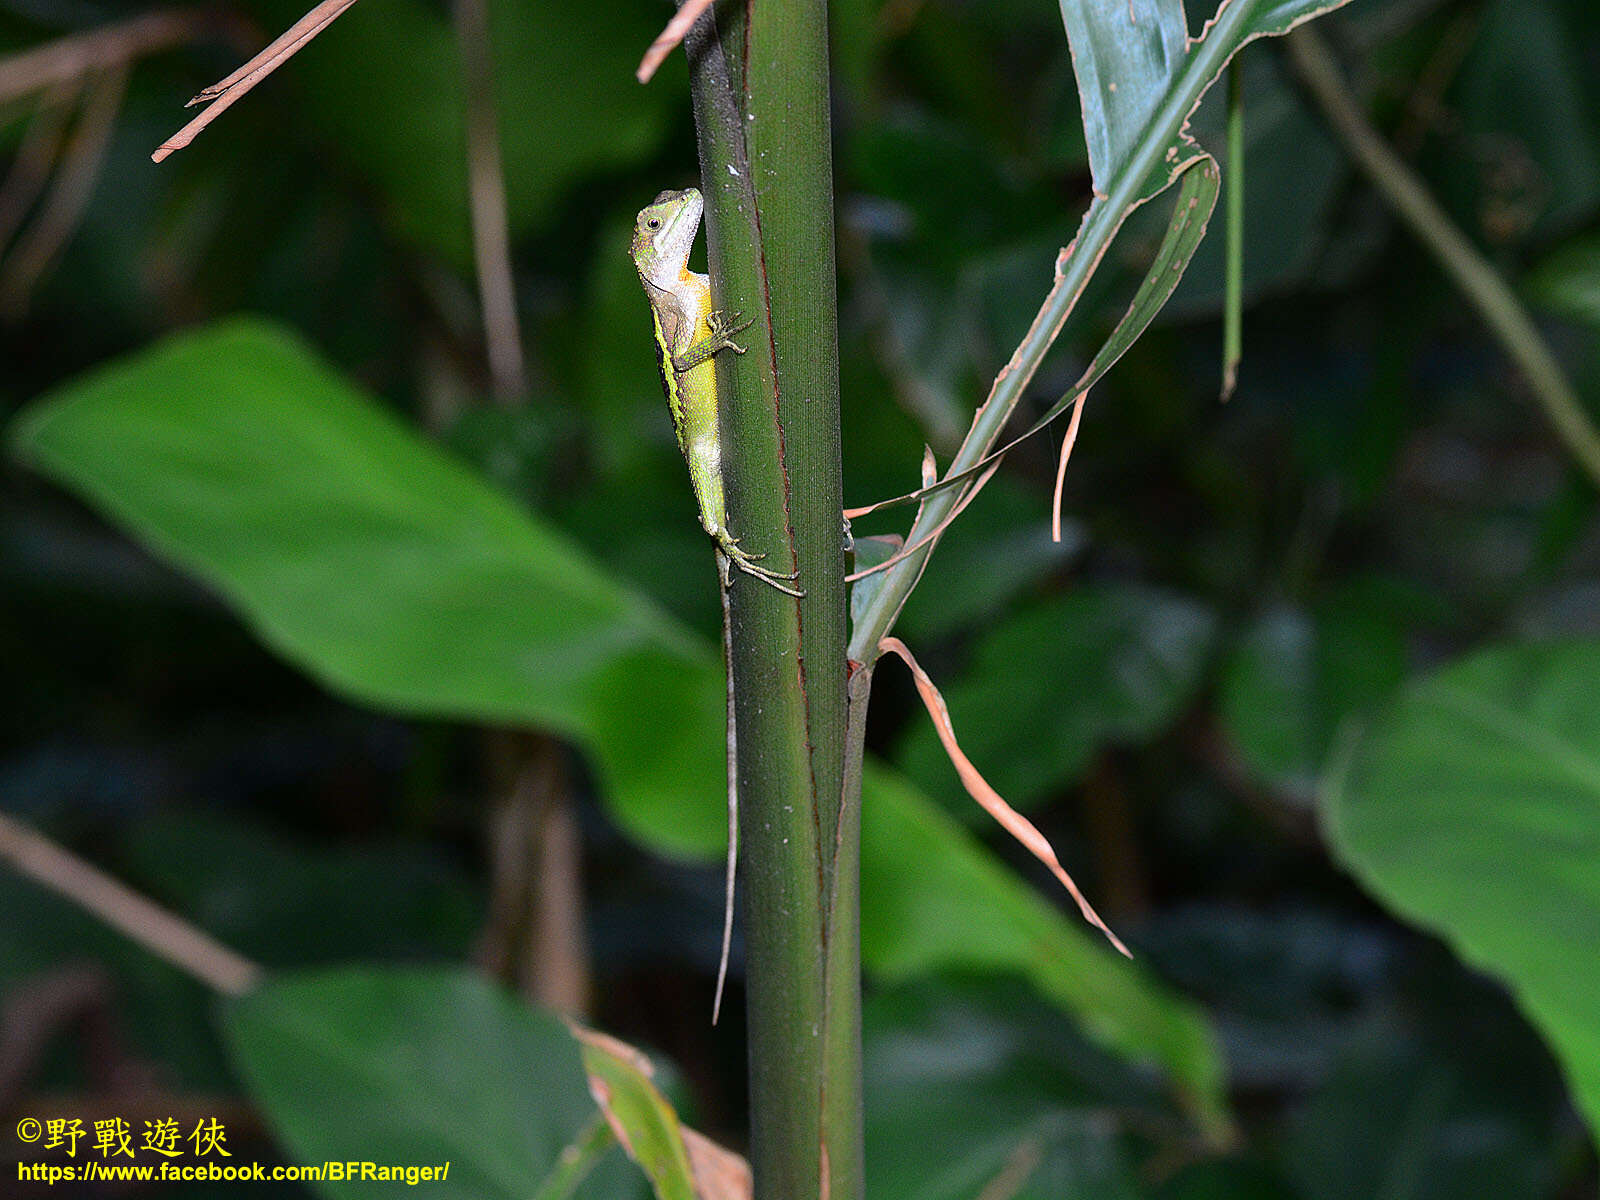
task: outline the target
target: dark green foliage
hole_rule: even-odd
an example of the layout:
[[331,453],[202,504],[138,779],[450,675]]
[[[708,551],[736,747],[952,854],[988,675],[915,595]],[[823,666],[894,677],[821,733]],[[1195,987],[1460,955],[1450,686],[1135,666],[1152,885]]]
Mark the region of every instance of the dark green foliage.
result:
[[[501,791],[478,722],[553,732],[582,831],[598,1026],[681,1065],[686,1120],[743,1147],[740,961],[722,1028],[706,1028],[720,903],[721,703],[715,577],[651,367],[647,318],[621,236],[639,205],[697,175],[682,55],[646,88],[630,72],[667,6],[492,2],[515,268],[532,389],[520,408],[487,406],[472,296],[458,63],[447,5],[368,0],[162,168],[146,156],[183,118],[180,102],[238,60],[210,41],[138,63],[93,197],[60,258],[0,329],[0,395],[15,452],[0,483],[0,655],[10,690],[0,731],[0,804],[284,977],[216,1017],[198,984],[1,868],[0,983],[7,1002],[83,961],[103,969],[116,1047],[58,1030],[22,1092],[93,1096],[103,1067],[152,1066],[165,1094],[249,1097],[287,1161],[460,1153],[462,1196],[533,1195],[548,1159],[592,1114],[570,1041],[545,1018],[454,973],[392,965],[470,960],[487,911],[486,811]],[[873,1197],[975,1197],[1002,1175],[1019,1198],[1569,1200],[1592,1194],[1600,1025],[1595,779],[1600,777],[1600,511],[1498,345],[1350,164],[1270,41],[1246,50],[1245,353],[1236,396],[1219,406],[1221,243],[1212,231],[1165,312],[1091,395],[1064,488],[1064,542],[1048,540],[1053,438],[1023,444],[941,546],[897,627],[944,690],[967,754],[1044,832],[1138,959],[1114,962],[1046,877],[969,805],[896,664],[878,670],[862,831],[868,1180]],[[838,4],[832,8],[844,481],[849,505],[914,489],[923,442],[948,455],[1030,320],[1091,198],[1090,153],[1057,11],[1023,3]],[[1364,108],[1533,311],[1590,412],[1600,414],[1600,14],[1589,0],[1360,0],[1322,23]],[[1171,209],[1160,199],[1130,221],[1020,406],[1017,431],[1056,401],[1100,349],[1142,277]],[[38,45],[84,18],[54,1],[0,7],[0,47]],[[643,1188],[615,1150],[579,1195]],[[32,118],[26,104],[0,112],[0,177]],[[1222,150],[1220,92],[1194,118],[1200,144]],[[247,6],[273,32],[299,14],[291,2]],[[856,536],[906,528],[903,510],[857,523]]]

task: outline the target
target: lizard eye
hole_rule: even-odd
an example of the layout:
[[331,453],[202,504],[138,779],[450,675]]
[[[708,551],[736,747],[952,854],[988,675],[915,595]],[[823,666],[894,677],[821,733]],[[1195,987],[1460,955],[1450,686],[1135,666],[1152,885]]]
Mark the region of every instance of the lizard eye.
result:
[[653,230],[660,228],[661,222],[659,218],[650,218],[647,222],[647,227]]

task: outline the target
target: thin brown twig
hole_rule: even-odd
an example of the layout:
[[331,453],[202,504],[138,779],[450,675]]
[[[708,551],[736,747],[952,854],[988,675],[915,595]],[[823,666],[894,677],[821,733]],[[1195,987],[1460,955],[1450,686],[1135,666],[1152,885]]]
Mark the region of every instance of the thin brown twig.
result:
[[483,970],[515,988],[530,1001],[570,1016],[581,1016],[589,1006],[589,969],[583,917],[580,834],[577,828],[560,742],[549,736],[496,729],[485,735],[495,800],[489,822],[490,883],[488,916],[475,958]]
[[184,107],[194,107],[215,99],[264,67],[269,71],[291,56],[319,33],[349,5],[338,0],[323,0],[282,34],[224,78],[204,88],[185,103]]
[[647,49],[636,72],[636,77],[641,84],[648,83],[661,64],[684,38],[701,14],[710,7],[714,0],[687,0]]
[[455,24],[464,73],[470,217],[480,304],[492,394],[501,406],[515,405],[525,395],[526,385],[510,250],[505,184],[494,86],[493,53],[485,0],[454,0]]
[[1405,104],[1405,115],[1393,138],[1394,146],[1404,159],[1411,159],[1420,151],[1428,133],[1445,115],[1443,98],[1477,40],[1486,12],[1482,7],[1463,11],[1453,19],[1425,64]]
[[1018,1141],[1004,1161],[998,1173],[990,1179],[978,1195],[977,1200],[1013,1200],[1030,1180],[1042,1162],[1044,1155],[1043,1138],[1036,1132],[1032,1132]]
[[242,995],[260,980],[262,968],[206,935],[193,925],[149,900],[12,817],[0,812],[0,857],[27,877],[79,905],[157,955],[225,995]]
[[223,24],[216,15],[199,10],[162,10],[84,33],[60,38],[44,45],[0,59],[0,104],[45,88],[75,82],[85,76],[195,39]]
[[124,97],[129,69],[124,59],[90,86],[83,113],[61,156],[59,166],[40,213],[4,264],[0,279],[0,313],[15,315],[26,307],[28,297],[77,226],[92,195]]
[[48,183],[51,170],[64,139],[71,112],[79,90],[79,80],[54,84],[40,99],[37,111],[29,123],[18,148],[10,171],[0,186],[0,255]]
[[152,155],[152,161],[161,162],[172,153],[189,145],[202,130],[297,52],[353,4],[356,0],[324,0],[260,52],[227,77],[203,90],[186,103],[186,107],[209,101],[211,105],[160,146]]

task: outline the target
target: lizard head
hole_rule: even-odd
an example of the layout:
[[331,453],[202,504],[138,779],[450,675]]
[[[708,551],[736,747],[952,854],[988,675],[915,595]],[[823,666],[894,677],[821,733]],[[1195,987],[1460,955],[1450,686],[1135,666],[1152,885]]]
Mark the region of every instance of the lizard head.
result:
[[680,191],[664,191],[638,214],[632,239],[630,253],[641,275],[648,281],[664,288],[670,286],[687,267],[688,257],[696,235],[703,211],[703,197],[697,189],[690,188]]

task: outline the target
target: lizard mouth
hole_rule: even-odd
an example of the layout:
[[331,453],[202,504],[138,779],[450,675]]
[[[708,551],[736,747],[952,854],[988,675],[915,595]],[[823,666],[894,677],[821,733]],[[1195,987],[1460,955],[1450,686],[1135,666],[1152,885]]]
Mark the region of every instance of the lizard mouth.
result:
[[668,279],[675,279],[680,272],[685,269],[703,213],[704,201],[698,190],[691,188],[682,193],[683,203],[672,214],[667,224],[656,237],[661,272]]
[[688,260],[704,210],[703,195],[693,187],[679,191],[663,191],[638,215],[629,249],[643,279],[657,289],[669,291],[676,287],[687,270]]

